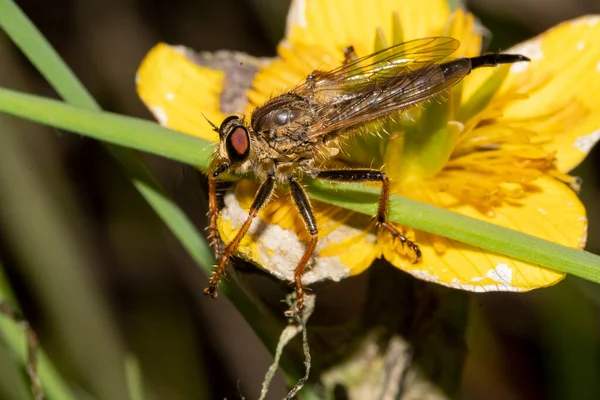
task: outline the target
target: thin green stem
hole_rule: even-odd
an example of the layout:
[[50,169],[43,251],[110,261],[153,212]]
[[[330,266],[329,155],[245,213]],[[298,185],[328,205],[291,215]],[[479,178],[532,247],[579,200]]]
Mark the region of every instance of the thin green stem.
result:
[[[201,167],[207,167],[214,145],[204,140],[170,130],[152,122],[97,110],[90,110],[34,95],[30,95],[4,88],[0,88],[0,110],[7,113],[61,129],[79,133],[98,140],[108,144],[123,146],[154,154]],[[132,158],[137,159],[131,151],[122,147],[109,146],[109,150],[117,152],[119,162],[126,165],[133,176],[137,176],[142,180],[148,180],[155,186],[156,182],[140,161],[133,163]]]

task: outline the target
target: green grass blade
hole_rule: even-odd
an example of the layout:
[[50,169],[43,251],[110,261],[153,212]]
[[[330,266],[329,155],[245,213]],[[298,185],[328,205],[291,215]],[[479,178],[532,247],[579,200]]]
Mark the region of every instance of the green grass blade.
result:
[[26,345],[24,336],[22,326],[16,323],[10,318],[0,314],[0,398],[12,400],[33,400],[33,391],[31,387],[31,383],[24,372],[25,366],[21,364],[19,355],[21,347],[24,351]]
[[80,82],[37,28],[12,0],[0,0],[0,26],[23,52],[32,63],[63,99],[71,104],[90,109],[99,109],[98,104]]
[[[49,399],[60,400],[75,400],[74,396],[42,349],[40,348],[37,353],[38,361],[38,374],[43,385],[44,392]],[[13,352],[13,356],[17,359],[23,371],[26,367],[27,359],[26,340],[25,333],[22,326],[4,316],[0,316],[0,336],[2,339]],[[13,294],[8,284],[2,265],[0,263],[0,301],[7,300],[14,308],[18,309],[19,307]]]
[[[7,89],[0,87],[0,107],[5,112],[60,129],[80,133],[103,142],[135,149],[206,168],[214,146],[207,141],[166,129],[155,123],[148,121],[95,110],[87,110],[58,101]],[[129,157],[135,157],[130,150],[122,149],[119,153],[119,161],[131,168],[135,168],[131,172],[148,176],[146,169],[137,169],[141,164],[132,162]]]
[[128,386],[129,387],[131,400],[144,400],[145,396],[144,397],[143,381],[141,373],[140,366],[135,358],[129,356],[126,360],[126,365],[125,367],[127,376]]
[[[593,254],[572,249],[515,231],[464,216],[436,207],[397,196],[392,196],[390,207],[390,220],[428,232],[451,238],[459,241],[546,267],[569,273],[596,282],[600,282],[600,257]],[[0,89],[0,110],[39,122],[104,140],[104,134],[111,141],[118,139],[120,145],[135,147],[142,143],[143,150],[194,165],[207,168],[210,155],[210,148],[205,141],[179,134],[146,121],[107,113],[91,113],[54,101],[10,91],[6,89]],[[314,182],[308,186],[312,198],[369,215],[375,215],[378,191],[359,185],[325,185]],[[146,127],[151,139],[144,141]],[[343,187],[348,191],[338,191]]]

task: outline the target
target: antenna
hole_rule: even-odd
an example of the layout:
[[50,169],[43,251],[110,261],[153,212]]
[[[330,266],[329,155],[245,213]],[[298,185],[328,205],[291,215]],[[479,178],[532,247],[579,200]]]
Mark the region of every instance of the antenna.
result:
[[213,123],[202,113],[201,113],[205,120],[210,124],[212,128],[215,132],[219,133],[219,128]]

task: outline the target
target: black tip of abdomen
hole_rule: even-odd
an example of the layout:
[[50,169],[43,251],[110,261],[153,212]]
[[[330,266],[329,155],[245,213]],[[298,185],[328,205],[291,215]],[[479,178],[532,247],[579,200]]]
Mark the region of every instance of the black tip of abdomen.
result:
[[492,67],[501,64],[509,64],[517,62],[527,62],[531,60],[528,57],[517,54],[503,54],[498,53],[494,54],[488,54],[476,57],[468,58],[459,58],[442,64],[441,66],[445,79],[460,78],[470,73],[471,70],[482,67]]
[[527,57],[519,54],[505,54],[498,53],[494,54],[488,54],[476,57],[470,58],[471,62],[472,69],[489,66],[492,67],[501,64],[509,64],[517,62],[528,62],[531,60]]

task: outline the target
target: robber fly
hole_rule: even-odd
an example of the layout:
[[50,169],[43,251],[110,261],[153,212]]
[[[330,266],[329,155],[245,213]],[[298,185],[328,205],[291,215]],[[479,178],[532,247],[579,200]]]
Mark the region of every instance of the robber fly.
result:
[[[379,227],[388,231],[412,252],[415,264],[422,257],[419,247],[408,239],[387,220],[390,183],[385,173],[377,169],[327,169],[328,161],[337,154],[340,140],[356,132],[365,124],[386,118],[443,92],[454,86],[474,69],[529,60],[526,56],[514,54],[490,54],[469,58],[448,58],[459,48],[459,41],[449,37],[431,37],[407,42],[390,47],[358,59],[350,46],[345,51],[345,60],[341,66],[331,71],[313,71],[302,84],[289,91],[273,98],[254,110],[249,118],[233,115],[226,118],[219,127],[211,123],[214,130],[219,134],[220,142],[212,161],[209,176],[209,200],[210,236],[219,260],[205,293],[216,298],[216,290],[228,262],[260,210],[269,200],[275,188],[286,184],[311,238],[294,272],[294,282],[297,295],[297,308],[302,311],[303,301],[302,276],[316,247],[318,239],[318,228],[309,199],[299,181],[304,176],[335,182],[380,182],[382,186],[378,210],[375,219]],[[230,171],[237,174],[252,173],[261,183],[246,220],[233,239],[224,249],[218,244],[216,181],[222,174]]]

